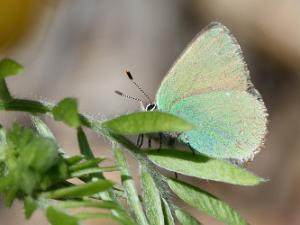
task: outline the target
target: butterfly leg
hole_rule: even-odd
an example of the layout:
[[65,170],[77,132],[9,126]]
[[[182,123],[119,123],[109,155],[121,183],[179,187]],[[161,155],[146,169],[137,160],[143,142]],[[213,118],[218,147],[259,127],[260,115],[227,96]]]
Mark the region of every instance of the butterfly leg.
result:
[[136,145],[139,146],[140,140],[140,133],[137,138]]
[[188,146],[189,148],[192,152],[193,156],[195,156],[195,151],[189,143]]
[[160,131],[159,136],[159,151],[162,147],[162,143],[163,135]]
[[148,136],[148,148],[151,148],[152,142],[152,140],[150,136]]
[[140,134],[139,136],[138,134],[137,143],[137,147],[141,148],[143,144],[144,138],[144,134]]
[[176,181],[178,179],[178,175],[177,172],[174,172],[175,177]]

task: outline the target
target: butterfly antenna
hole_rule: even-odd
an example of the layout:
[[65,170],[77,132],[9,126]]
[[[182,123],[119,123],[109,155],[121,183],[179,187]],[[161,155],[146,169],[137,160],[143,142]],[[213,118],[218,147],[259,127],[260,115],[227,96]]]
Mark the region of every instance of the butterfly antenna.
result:
[[150,101],[148,102],[152,102],[150,98],[145,92],[133,79],[132,75],[130,71],[126,70],[125,72],[130,81],[138,88],[140,92],[142,92],[145,97]]
[[141,99],[130,96],[121,92],[117,90],[116,89],[115,93],[120,96],[130,99],[137,101],[138,101],[144,104],[144,103]]

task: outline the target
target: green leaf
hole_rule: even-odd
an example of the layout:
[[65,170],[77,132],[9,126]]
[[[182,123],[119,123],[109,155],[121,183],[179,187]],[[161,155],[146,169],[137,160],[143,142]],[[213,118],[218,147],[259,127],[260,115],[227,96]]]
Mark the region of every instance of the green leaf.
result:
[[114,144],[113,151],[114,149],[115,160],[116,158],[117,165],[120,169],[121,178],[122,184],[126,193],[129,207],[134,214],[139,225],[148,225],[148,222],[145,215],[137,193],[133,179],[131,177],[130,171],[129,171],[126,159],[124,154],[120,148]]
[[[37,116],[31,115],[31,120],[34,126],[37,131],[37,132],[40,136],[49,138],[56,142],[58,142],[57,141],[54,135],[46,124]],[[58,147],[58,152],[62,154],[62,155],[66,157],[66,153],[64,151],[61,147]]]
[[155,151],[151,150],[147,152],[149,158],[152,162],[161,167],[171,171],[186,175],[203,179],[211,180],[234,184],[239,185],[256,185],[265,180],[259,177],[244,169],[234,165],[226,161],[209,158],[201,155],[194,155],[190,152],[180,151],[172,149],[160,149],[159,151]]
[[24,193],[21,192],[24,192],[28,194],[32,194],[32,192],[40,187],[41,178],[48,172],[48,170],[57,164],[59,158],[57,150],[58,148],[55,142],[51,139],[39,136],[36,135],[32,130],[27,128],[21,127],[17,124],[14,124],[12,128],[7,132],[7,143],[5,146],[5,162],[7,169],[8,173],[12,179],[11,185],[15,187],[19,195]]
[[6,102],[0,101],[0,110],[13,111],[21,111],[33,113],[47,113],[50,109],[45,105],[40,102],[36,101],[29,100],[23,99],[11,99],[13,100],[5,101]]
[[23,66],[14,61],[10,59],[2,59],[0,62],[0,79],[2,79],[8,76],[15,75],[21,73],[23,70]]
[[57,152],[58,147],[55,142],[51,139],[38,136],[34,136],[28,145],[24,146],[20,153],[19,159],[22,164],[27,166],[27,167],[39,172],[44,173],[58,161],[58,150]]
[[175,213],[178,220],[182,225],[201,225],[201,223],[199,222],[192,216],[186,212],[178,208],[178,209],[175,210]]
[[11,207],[13,202],[16,199],[17,195],[16,197],[17,193],[17,189],[14,187],[10,187],[6,192],[5,190],[4,197],[4,202],[6,207]]
[[93,153],[90,147],[86,136],[82,128],[83,127],[78,127],[77,132],[77,138],[79,145],[80,149],[80,153],[85,156],[86,159],[91,159],[95,158]]
[[60,121],[62,121],[68,125],[72,127],[79,127],[80,123],[80,120],[78,112],[78,104],[76,99],[74,98],[66,98],[61,101],[54,107],[52,111],[54,116],[55,120]]
[[152,177],[146,170],[146,169],[142,167],[141,176],[143,195],[144,206],[145,208],[147,217],[150,225],[164,225],[164,219],[160,197],[159,190],[158,190]]
[[69,168],[70,171],[74,171],[90,168],[97,166],[98,164],[104,160],[104,158],[94,158],[89,160],[88,160],[81,163],[78,163],[71,166]]
[[133,222],[131,218],[125,215],[121,214],[115,215],[117,214],[112,213],[112,214],[97,212],[98,213],[88,212],[80,212],[82,213],[77,213],[76,216],[79,220],[83,220],[100,219],[113,219],[117,221],[121,224],[128,225],[137,225],[137,224]]
[[42,180],[40,184],[40,189],[42,190],[46,190],[50,187],[61,182],[62,182],[70,177],[69,170],[68,172],[68,167],[64,159],[60,158],[56,165],[51,168],[42,178]]
[[76,171],[71,173],[71,177],[79,177],[83,176],[90,175],[97,173],[110,172],[118,171],[119,169],[119,168],[114,166],[111,166],[107,167],[98,167],[85,169],[79,170]]
[[114,219],[118,221],[122,224],[129,225],[136,225],[132,220],[127,214],[125,210],[119,205],[116,202],[112,201],[87,200],[79,201],[73,201],[67,200],[69,201],[62,201],[58,203],[58,206],[64,208],[85,208],[83,209],[91,208],[110,209],[112,210],[112,214],[104,214],[98,213],[100,212],[94,213],[84,212],[80,214],[78,214],[75,216],[81,220],[85,219],[106,218],[110,218]]
[[103,213],[97,212],[98,213],[88,212],[79,212],[81,213],[77,213],[76,216],[79,220],[83,220],[100,219],[115,219],[115,217],[111,214],[107,213]]
[[0,192],[2,192],[6,189],[9,188],[12,182],[12,177],[10,176],[6,176],[4,177],[0,177]]
[[31,119],[33,124],[37,131],[40,136],[46,137],[51,139],[56,140],[55,136],[54,135],[48,127],[39,117],[31,115]]
[[51,206],[47,208],[46,213],[47,218],[49,222],[53,225],[80,225],[79,220],[79,219],[74,216],[72,216],[61,210],[57,208]]
[[164,219],[165,225],[175,225],[174,219],[168,203],[164,198],[161,198],[162,202],[162,206],[164,217]]
[[24,203],[24,211],[26,219],[29,219],[33,213],[37,208],[38,206],[35,200],[29,196],[27,196],[26,198],[25,196]]
[[116,202],[112,201],[98,201],[89,200],[77,201],[73,201],[67,200],[69,201],[62,201],[58,203],[59,207],[66,208],[94,208],[109,209],[113,209],[120,210],[121,209],[119,205]]
[[46,197],[51,198],[55,198],[74,197],[79,197],[88,196],[101,192],[105,191],[109,189],[114,185],[111,181],[106,180],[102,179],[104,180],[100,180],[93,182],[91,182],[80,185],[73,186],[71,187],[63,188],[50,192],[42,194]]
[[103,126],[109,129],[113,132],[119,134],[124,134],[122,135],[128,134],[132,135],[144,133],[165,132],[177,132],[188,131],[194,127],[189,123],[180,118],[177,117],[171,114],[156,111],[154,112],[138,112],[122,116],[109,121],[103,123]]
[[169,179],[167,181],[171,189],[177,196],[190,205],[207,214],[227,224],[234,225],[246,225],[248,224],[237,212],[224,202],[216,197],[207,192],[196,187],[181,181]]
[[76,155],[65,159],[67,164],[71,166],[76,164],[80,162],[84,157],[81,155]]
[[57,162],[58,154],[57,150],[58,148],[55,142],[51,139],[35,135],[31,129],[27,128],[20,127],[18,124],[14,124],[13,128],[8,131],[7,136],[7,140],[9,147],[12,151],[18,151],[14,154],[18,155],[19,165],[21,164],[29,168],[37,171],[44,172],[52,166]]

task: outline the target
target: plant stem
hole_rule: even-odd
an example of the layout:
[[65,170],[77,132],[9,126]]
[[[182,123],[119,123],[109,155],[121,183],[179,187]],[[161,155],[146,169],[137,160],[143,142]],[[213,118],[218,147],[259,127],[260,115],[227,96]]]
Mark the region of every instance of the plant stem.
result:
[[11,95],[7,86],[5,79],[0,79],[0,99],[5,100],[3,101],[8,101],[12,99]]

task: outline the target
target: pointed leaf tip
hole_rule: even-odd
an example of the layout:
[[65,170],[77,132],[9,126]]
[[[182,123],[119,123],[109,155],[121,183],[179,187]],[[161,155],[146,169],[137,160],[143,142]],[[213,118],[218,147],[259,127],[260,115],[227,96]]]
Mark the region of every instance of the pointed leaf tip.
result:
[[191,215],[181,209],[177,208],[175,211],[176,218],[177,218],[179,222],[183,225],[203,225],[198,221]]
[[23,70],[23,66],[11,59],[5,58],[7,59],[2,59],[0,62],[0,78],[6,78],[4,77],[15,75],[21,73]]

